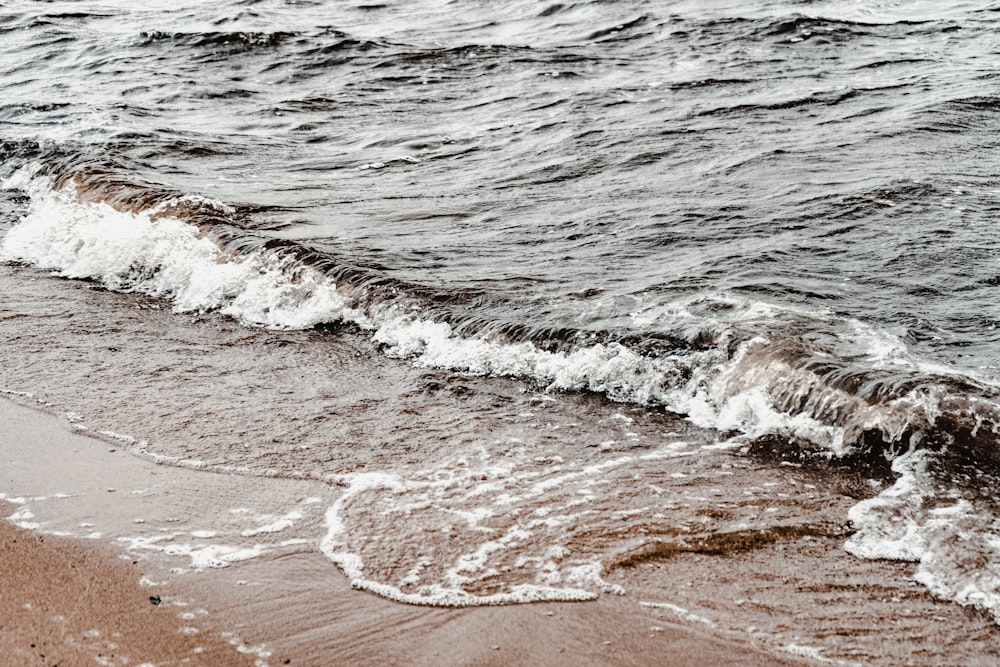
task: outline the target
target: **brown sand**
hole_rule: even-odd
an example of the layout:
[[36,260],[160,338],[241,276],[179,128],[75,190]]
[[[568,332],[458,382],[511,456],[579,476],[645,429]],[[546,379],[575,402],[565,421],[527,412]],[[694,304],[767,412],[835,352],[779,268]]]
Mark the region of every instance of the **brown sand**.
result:
[[795,664],[793,660],[771,656],[747,646],[654,619],[625,599],[612,596],[586,603],[547,603],[461,609],[434,608],[404,605],[351,590],[342,577],[323,576],[325,564],[306,553],[274,563],[248,563],[240,571],[258,584],[255,588],[226,586],[227,573],[220,573],[204,588],[219,605],[216,609],[226,619],[241,619],[234,630],[247,641],[264,644],[278,656],[293,656],[292,664],[321,665],[412,665],[429,667],[443,665],[542,665],[561,667],[588,665],[754,666]]
[[118,560],[95,545],[24,530],[0,521],[0,656],[3,665],[60,665],[66,667],[91,664],[136,665],[144,663],[219,666],[253,665],[253,658],[242,653],[215,632],[178,617],[174,610],[158,603],[159,598],[139,585],[139,572],[129,562]]
[[[751,646],[664,622],[624,599],[606,595],[596,602],[448,609],[402,605],[351,589],[342,575],[320,554],[317,541],[275,555],[178,575],[177,561],[161,553],[129,552],[127,561],[118,558],[126,548],[112,536],[127,535],[135,512],[143,511],[144,522],[180,522],[184,511],[203,517],[214,506],[229,507],[240,498],[282,497],[289,486],[296,493],[313,494],[317,483],[245,478],[157,465],[106,443],[70,432],[55,417],[0,399],[0,459],[6,463],[0,475],[0,493],[29,496],[28,504],[46,511],[40,530],[26,531],[1,521],[0,528],[0,653],[13,665],[125,664],[188,665],[555,665],[762,665],[797,664],[796,660],[764,653]],[[105,523],[101,540],[56,539],[43,531],[82,525],[81,517]],[[182,620],[178,608],[203,610],[196,620]],[[69,492],[69,500],[41,499],[44,494]],[[142,574],[164,585],[140,586]],[[163,604],[150,604],[150,595],[163,595]]]

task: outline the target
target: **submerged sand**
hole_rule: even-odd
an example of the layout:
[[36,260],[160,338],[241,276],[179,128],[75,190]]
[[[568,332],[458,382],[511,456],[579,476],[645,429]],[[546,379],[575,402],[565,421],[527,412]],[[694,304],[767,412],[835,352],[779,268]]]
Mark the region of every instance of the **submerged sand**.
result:
[[[132,527],[126,517],[142,512],[141,527],[184,524],[186,515],[207,514],[214,503],[282,496],[274,485],[306,485],[283,493],[296,497],[316,491],[315,483],[246,478],[161,465],[135,456],[118,446],[68,431],[58,418],[0,399],[0,422],[5,424],[0,453],[6,464],[0,479],[8,522],[0,523],[0,574],[4,584],[0,607],[0,654],[13,656],[13,664],[298,665],[770,665],[795,662],[750,646],[666,621],[615,595],[584,603],[556,603],[453,609],[403,605],[354,590],[318,549],[318,539],[219,567],[178,567],[178,557],[158,551],[137,549],[135,540],[121,539]],[[90,529],[89,540],[52,535],[52,531],[81,535]]]

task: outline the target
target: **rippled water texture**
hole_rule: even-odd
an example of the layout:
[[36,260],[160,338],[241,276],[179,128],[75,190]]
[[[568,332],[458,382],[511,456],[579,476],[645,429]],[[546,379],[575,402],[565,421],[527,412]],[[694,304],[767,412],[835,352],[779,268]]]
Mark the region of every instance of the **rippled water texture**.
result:
[[[670,591],[693,559],[718,556],[756,582],[769,567],[755,562],[789,545],[802,567],[836,549],[830,576],[852,578],[845,557],[915,563],[893,571],[920,615],[929,594],[969,608],[969,624],[1000,617],[1000,507],[994,499],[1000,407],[997,214],[1000,210],[997,7],[985,3],[727,2],[435,2],[371,4],[267,1],[213,4],[9,3],[0,8],[0,281],[5,287],[0,323],[7,337],[0,389],[34,397],[157,460],[237,474],[315,480],[335,489],[317,545],[357,587],[410,603],[468,605]],[[843,659],[879,657],[865,632],[816,632],[835,623],[815,602],[798,599],[777,616],[812,618],[809,638]],[[712,598],[725,599],[711,623],[737,633],[751,620],[745,600],[722,584],[684,603],[709,614]],[[997,638],[991,629],[963,644],[962,657],[988,655]],[[830,581],[794,588],[831,595]],[[665,584],[653,575],[665,562],[675,568]],[[859,596],[898,598],[855,584]],[[781,623],[767,631],[794,645]]]

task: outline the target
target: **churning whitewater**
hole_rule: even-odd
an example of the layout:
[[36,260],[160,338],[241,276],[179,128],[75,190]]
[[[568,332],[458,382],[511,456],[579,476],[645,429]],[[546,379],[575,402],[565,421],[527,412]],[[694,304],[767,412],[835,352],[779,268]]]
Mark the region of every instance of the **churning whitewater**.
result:
[[[995,610],[994,582],[969,590],[969,581],[942,564],[932,545],[957,527],[979,524],[968,502],[921,512],[926,499],[935,495],[925,456],[938,449],[971,447],[994,439],[995,389],[944,367],[914,359],[900,340],[856,321],[840,322],[835,357],[824,349],[798,350],[785,339],[774,341],[770,329],[778,323],[819,321],[829,326],[834,314],[712,297],[726,316],[697,322],[698,342],[690,340],[691,303],[670,304],[672,318],[688,322],[668,332],[672,339],[690,344],[644,354],[618,342],[574,345],[578,332],[556,349],[540,349],[530,339],[517,342],[486,334],[469,338],[458,336],[445,317],[437,321],[401,288],[386,300],[353,286],[342,293],[321,262],[304,260],[308,251],[258,247],[234,252],[218,241],[212,224],[198,226],[199,215],[216,219],[234,216],[231,206],[192,196],[169,198],[147,210],[128,201],[89,201],[72,182],[56,190],[43,178],[21,176],[20,189],[34,193],[29,211],[3,240],[3,258],[56,270],[61,277],[95,280],[108,289],[139,292],[171,300],[176,313],[216,310],[249,326],[291,329],[346,322],[366,330],[386,353],[432,367],[523,379],[545,390],[583,390],[603,393],[613,400],[666,409],[720,432],[739,431],[726,445],[733,447],[773,433],[836,458],[870,448],[893,463],[900,480],[877,497],[857,505],[849,515],[859,532],[846,545],[855,555],[920,561],[924,565],[917,578],[942,595]],[[403,601],[451,605],[485,604],[550,599],[587,599],[609,586],[599,578],[600,560],[575,565],[565,574],[543,557],[529,583],[512,583],[506,593],[476,596],[463,588],[471,579],[457,572],[482,569],[486,556],[533,535],[521,528],[462,557],[442,579],[406,594],[400,586],[365,579],[361,557],[343,549],[347,530],[339,515],[356,494],[378,488],[391,495],[426,494],[425,483],[380,476],[349,481],[350,492],[330,510],[324,550],[360,587]],[[983,550],[990,549],[994,535],[989,524],[979,527]],[[555,588],[537,583],[564,579],[581,587]],[[612,463],[612,468],[633,463],[629,457]],[[590,338],[610,334],[588,331]],[[883,377],[891,368],[891,385]],[[490,495],[482,487],[474,495]]]
[[[743,554],[766,545],[828,540],[860,559],[914,562],[913,579],[938,598],[1000,617],[1000,505],[992,493],[1000,473],[1000,309],[998,135],[996,8],[980,2],[955,5],[829,2],[542,4],[513,0],[488,8],[464,1],[359,5],[266,1],[119,8],[95,2],[0,8],[0,178],[0,255],[8,282],[60,296],[77,283],[167,306],[200,337],[205,317],[219,318],[217,348],[269,336],[267,351],[244,355],[242,374],[205,400],[219,407],[183,448],[163,433],[201,423],[183,382],[207,387],[236,361],[166,361],[189,344],[166,339],[157,373],[184,377],[169,387],[108,360],[87,399],[59,389],[60,355],[18,334],[0,390],[41,396],[56,409],[135,436],[136,448],[163,461],[204,460],[231,474],[320,479],[340,489],[317,545],[357,588],[408,603],[458,606],[591,598],[630,592],[626,569],[687,554]],[[107,385],[163,400],[161,427],[132,418]],[[143,327],[109,304],[95,315],[113,327]],[[351,362],[325,358],[330,340],[357,347]],[[269,410],[281,415],[289,437],[268,435]],[[378,374],[422,374],[398,391]],[[240,415],[247,423],[239,438],[223,433]]]

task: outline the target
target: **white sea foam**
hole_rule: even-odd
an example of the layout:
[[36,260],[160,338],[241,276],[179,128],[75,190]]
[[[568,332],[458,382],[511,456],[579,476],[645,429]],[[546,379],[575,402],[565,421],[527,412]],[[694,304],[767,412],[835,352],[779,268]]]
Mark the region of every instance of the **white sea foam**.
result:
[[362,316],[345,307],[344,302],[331,283],[315,272],[301,272],[293,282],[286,273],[287,263],[273,255],[261,253],[240,256],[226,255],[217,244],[203,235],[198,228],[157,209],[133,213],[119,211],[104,203],[80,203],[72,190],[46,191],[38,183],[32,185],[32,206],[27,216],[10,230],[0,245],[0,259],[26,261],[64,277],[94,279],[111,290],[139,292],[171,299],[177,312],[217,310],[249,324],[280,328],[301,328],[343,319],[363,320]]
[[977,508],[956,490],[949,491],[936,488],[928,472],[933,460],[926,451],[916,450],[898,457],[893,463],[893,469],[899,476],[893,485],[873,498],[860,502],[850,510],[849,517],[858,531],[844,545],[849,552],[862,558],[903,560],[919,563],[913,578],[941,598],[987,610],[1000,624],[1000,523],[990,511]]
[[125,537],[118,538],[117,541],[126,544],[129,551],[157,551],[173,556],[185,557],[189,559],[191,568],[197,570],[226,567],[234,563],[259,557],[270,549],[267,545],[257,544],[250,546],[242,546],[219,544],[192,544],[174,542],[177,538],[185,536],[181,533],[168,533],[156,535]]
[[[406,358],[422,366],[460,370],[476,374],[527,378],[550,389],[595,391],[618,401],[659,405],[690,417],[697,425],[744,432],[751,436],[777,430],[821,444],[839,455],[845,449],[844,429],[803,415],[788,415],[775,408],[765,388],[769,379],[784,372],[780,367],[762,370],[761,383],[733,388],[732,374],[748,375],[739,364],[751,347],[768,344],[762,337],[742,343],[734,356],[727,350],[729,336],[761,324],[805,319],[828,320],[831,315],[718,295],[708,299],[704,295],[635,313],[633,319],[685,334],[708,330],[722,334],[717,348],[647,356],[618,343],[597,344],[569,351],[544,351],[527,342],[513,344],[460,336],[448,323],[425,318],[407,302],[388,302],[365,308],[350,306],[334,281],[318,271],[295,265],[292,259],[267,250],[229,254],[194,225],[167,213],[170,205],[200,198],[185,197],[139,213],[119,211],[104,203],[81,203],[72,187],[54,191],[45,179],[32,177],[29,170],[22,170],[8,186],[19,186],[31,194],[30,209],[0,243],[0,259],[25,261],[67,277],[92,279],[113,290],[138,292],[170,299],[176,312],[216,310],[250,325],[278,328],[302,328],[333,321],[352,322],[369,331],[389,355]],[[831,342],[849,354],[867,356],[873,365],[915,364],[898,338],[858,322],[846,321],[846,342]],[[208,202],[213,208],[226,209],[220,202]]]
[[292,266],[292,260],[267,251],[238,254],[227,253],[195,226],[165,213],[167,205],[136,213],[119,211],[104,203],[81,203],[72,189],[50,190],[41,178],[20,184],[33,195],[27,215],[10,230],[0,245],[0,259],[22,261],[55,271],[60,277],[93,279],[112,290],[138,292],[169,299],[177,312],[215,310],[248,324],[276,328],[303,328],[326,322],[347,321],[369,329],[390,355],[409,358],[419,365],[465,370],[476,374],[527,377],[554,389],[589,390],[604,393],[616,400],[662,404],[683,413],[725,355],[717,350],[650,358],[617,344],[600,344],[566,353],[542,351],[529,343],[505,344],[457,336],[450,325],[412,315],[405,304],[384,304],[367,311],[348,307],[336,284],[320,272]]
[[665,610],[671,613],[680,619],[689,622],[695,622],[703,624],[709,627],[715,627],[715,623],[709,619],[695,614],[684,608],[674,604],[665,602],[640,601],[640,605],[644,607]]
[[[613,515],[611,508],[598,505],[605,496],[598,489],[631,480],[636,466],[687,457],[692,453],[665,446],[657,451],[618,456],[568,471],[557,461],[539,469],[536,453],[526,446],[496,455],[472,453],[446,460],[434,467],[403,476],[374,473],[347,475],[338,480],[347,489],[326,513],[327,533],[321,544],[323,552],[344,571],[354,586],[408,603],[450,606],[463,606],[555,600],[591,599],[602,593],[622,594],[622,588],[603,579],[601,556],[594,551],[570,546],[578,529],[585,531],[595,517]],[[434,548],[400,549],[394,545],[423,543],[432,535]]]
[[[724,317],[695,299],[636,314],[633,319],[684,333],[707,329],[723,333],[717,348],[649,357],[618,343],[598,344],[569,351],[544,351],[527,342],[510,344],[460,336],[448,323],[427,319],[404,303],[386,303],[366,309],[351,307],[332,279],[271,252],[227,253],[195,226],[160,210],[121,212],[104,203],[81,203],[72,190],[53,191],[43,179],[23,179],[19,185],[32,195],[29,213],[0,242],[0,259],[28,262],[66,277],[94,279],[110,289],[143,293],[172,300],[175,311],[219,311],[249,325],[277,328],[301,328],[334,321],[352,322],[367,330],[389,355],[405,358],[423,366],[526,378],[550,389],[595,391],[619,401],[659,405],[688,416],[696,424],[752,436],[778,431],[824,446],[835,456],[846,452],[850,441],[842,424],[827,423],[806,413],[788,415],[776,407],[767,386],[791,371],[773,358],[753,376],[740,366],[754,349],[770,344],[764,337],[748,338],[731,353],[726,337],[762,321],[831,316],[719,296],[729,306]],[[896,460],[900,479],[892,488],[852,509],[851,518],[860,529],[846,547],[861,557],[920,560],[918,579],[942,596],[994,610],[1000,609],[999,587],[992,579],[959,569],[945,552],[951,524],[973,525],[975,512],[963,504],[930,511],[922,506],[930,493],[917,453]],[[328,511],[324,552],[346,572],[355,585],[402,601],[437,604],[480,604],[549,599],[582,599],[595,596],[600,584],[572,585],[571,570],[585,572],[597,561],[556,564],[554,559],[535,558],[536,579],[498,595],[476,596],[442,582],[420,584],[420,567],[394,585],[376,582],[367,577],[360,556],[345,544],[349,532],[342,519],[350,503],[364,493],[396,494],[399,503],[433,502],[435,492],[459,493],[423,480],[352,476],[347,493]],[[955,373],[912,357],[898,337],[858,322],[843,319],[844,339],[829,344],[848,357],[865,359],[871,368],[906,367],[920,372]],[[539,495],[599,474],[600,470],[568,470],[515,490],[496,480],[463,487],[464,499],[479,495],[490,502],[474,507],[452,506],[450,510],[473,530],[526,492]],[[909,395],[861,414],[854,428],[878,428],[891,437],[902,434],[910,414],[919,409],[932,422],[941,397],[922,393]],[[452,566],[453,584],[477,568],[487,571],[490,559],[526,535],[512,530],[459,556]],[[574,499],[521,531],[553,530],[587,500],[590,489],[579,488]],[[190,548],[192,562],[211,567],[254,555],[254,551],[201,550]],[[974,526],[981,552],[1000,552],[1000,537],[992,526]],[[247,536],[282,530],[296,520],[290,515],[250,530]],[[203,462],[161,459],[181,466],[204,467]],[[104,437],[130,440],[109,432]]]
[[[531,532],[513,525],[502,536],[479,543],[472,552],[459,554],[445,569],[439,580],[420,584],[422,573],[435,563],[430,559],[421,556],[396,584],[373,580],[360,555],[351,551],[350,543],[359,536],[351,535],[345,520],[354,496],[371,491],[385,491],[393,495],[392,509],[402,516],[410,513],[406,506],[424,504],[427,491],[444,490],[450,485],[445,479],[434,482],[408,482],[394,475],[366,473],[350,476],[344,480],[349,486],[346,492],[328,511],[326,517],[328,532],[320,545],[325,555],[344,572],[354,587],[405,603],[444,606],[469,606],[552,601],[588,600],[596,597],[596,592],[572,585],[559,585],[558,578],[540,576],[538,582],[514,584],[502,593],[480,595],[469,592],[462,587],[481,575],[490,576],[492,557],[532,538]],[[400,496],[417,496],[409,503],[400,500]],[[582,581],[585,577],[579,576],[574,581]]]
[[858,503],[847,513],[857,532],[845,543],[845,548],[851,553],[862,558],[918,561],[927,549],[926,535],[920,526],[925,500],[934,495],[926,480],[927,453],[920,449],[897,458],[893,461],[892,468],[899,476],[893,485],[876,496]]
[[248,537],[266,533],[273,533],[282,531],[293,526],[294,522],[302,518],[303,514],[298,511],[292,511],[281,517],[279,517],[268,523],[251,529],[247,529],[241,532],[241,536]]
[[32,521],[35,517],[34,513],[26,507],[21,508],[6,518],[19,527],[29,530],[36,530],[40,528],[41,524],[35,521]]
[[193,537],[201,539],[207,539],[215,537],[218,535],[218,532],[213,530],[196,530],[189,532]]
[[816,662],[845,665],[854,664],[839,660],[833,660],[822,655],[821,649],[814,647],[807,646],[795,643],[790,643],[781,648],[785,651],[793,655],[806,658]]

